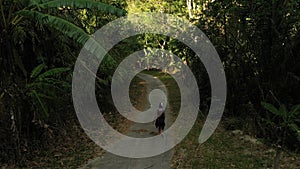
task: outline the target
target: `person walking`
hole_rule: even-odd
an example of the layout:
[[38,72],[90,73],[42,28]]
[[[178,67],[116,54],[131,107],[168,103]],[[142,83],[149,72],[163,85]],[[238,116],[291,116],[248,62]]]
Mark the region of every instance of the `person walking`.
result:
[[158,130],[159,135],[160,134],[163,132],[165,125],[165,110],[163,108],[163,103],[161,103],[160,102],[159,107],[157,111],[157,118],[155,122],[155,125]]

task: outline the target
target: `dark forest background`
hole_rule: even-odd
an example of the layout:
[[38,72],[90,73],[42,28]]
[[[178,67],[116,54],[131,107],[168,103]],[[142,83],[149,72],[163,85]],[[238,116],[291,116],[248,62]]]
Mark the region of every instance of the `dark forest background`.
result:
[[[219,54],[226,72],[228,97],[223,119],[227,129],[239,129],[263,139],[266,144],[274,145],[278,148],[296,152],[300,150],[300,28],[300,0],[225,0],[221,1],[213,0],[143,0],[137,1],[127,0],[0,0],[0,144],[0,163],[24,166],[24,161],[29,158],[34,151],[43,149],[47,145],[71,122],[78,123],[72,103],[71,91],[72,69],[81,48],[93,33],[107,23],[117,18],[131,13],[144,12],[163,12],[173,14],[185,18],[198,27],[209,37]],[[210,102],[210,87],[206,71],[197,57],[187,46],[173,39],[158,35],[146,34],[122,41],[110,52],[110,56],[99,69],[97,81],[97,94],[100,100],[105,103],[104,112],[109,112],[113,107],[109,93],[111,77],[118,63],[127,56],[138,49],[152,47],[162,48],[171,51],[181,58],[192,69],[200,87],[202,112],[207,112]]]

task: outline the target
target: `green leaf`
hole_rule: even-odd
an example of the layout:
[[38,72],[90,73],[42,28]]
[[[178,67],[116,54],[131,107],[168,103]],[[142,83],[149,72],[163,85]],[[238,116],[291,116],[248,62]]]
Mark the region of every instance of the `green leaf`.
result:
[[65,72],[70,70],[70,68],[55,68],[51,69],[40,75],[37,77],[40,79],[47,78],[45,77],[57,75]]
[[293,123],[287,125],[294,131],[298,132],[300,130],[297,124]]
[[[33,83],[29,85],[28,84],[28,88],[31,88],[37,91],[40,91],[48,94],[49,95],[54,95],[59,92],[65,92],[66,90],[62,88],[60,88],[60,87],[47,82],[35,82]],[[55,93],[51,92],[48,92],[51,90],[55,90]]]
[[92,0],[52,0],[54,1],[47,2],[43,4],[40,4],[41,7],[46,9],[51,8],[56,8],[65,6],[77,9],[84,9],[82,8],[89,9],[96,9],[102,12],[116,15],[117,16],[124,16],[126,13],[126,11],[115,7],[111,5],[99,2]]
[[[41,13],[36,11],[24,10],[22,10],[18,12],[19,15],[35,19],[41,23],[44,24],[48,25],[61,32],[67,36],[73,39],[79,43],[86,46],[85,47],[86,49],[97,56],[97,53],[105,51],[99,43],[88,34],[83,30],[74,24],[63,19],[58,17],[46,14]],[[108,55],[106,56],[112,60],[115,60],[111,57],[113,56]]]
[[36,6],[38,9],[39,11],[41,7],[40,6],[39,2],[36,0],[29,0],[27,4],[28,7]]
[[27,72],[20,56],[18,53],[19,52],[15,49],[17,48],[13,48],[12,50],[15,63],[18,67],[23,73],[24,76],[27,77]]
[[32,73],[31,71],[31,76],[29,77],[34,78],[38,76],[36,75],[39,75],[43,69],[44,67],[45,69],[45,65],[43,64],[41,64],[39,65],[33,69]]
[[282,112],[287,112],[287,110],[286,106],[282,104],[281,106],[280,104],[279,111],[279,112],[284,113]]
[[103,84],[107,86],[109,82],[108,80],[100,79],[100,77],[98,81]]
[[47,95],[40,93],[37,95],[41,98],[49,100],[56,100],[60,98],[56,97],[55,97]]
[[[61,32],[65,35],[73,39],[79,43],[86,46],[85,47],[86,49],[97,56],[97,53],[102,52],[104,51],[103,47],[94,39],[82,29],[74,24],[64,19],[54,16],[35,11],[27,10],[21,10],[16,14],[26,17],[34,19],[38,21],[43,24],[47,25]],[[106,55],[112,60],[114,60],[110,55]]]
[[44,104],[41,100],[39,96],[35,90],[32,91],[34,97],[37,99],[43,111],[43,115],[46,117],[50,117],[49,116],[48,112]]
[[3,91],[0,96],[0,100],[3,98],[5,93]]
[[261,105],[267,110],[276,115],[280,115],[279,111],[275,108],[272,104],[264,102],[261,102]]
[[300,104],[293,106],[290,112],[292,115],[298,115],[300,112]]
[[287,121],[288,117],[288,112],[285,105],[281,104],[283,105],[280,105],[278,112],[280,116],[281,115],[283,117],[284,121]]
[[40,23],[45,24],[59,31],[83,45],[85,44],[85,42],[91,37],[86,32],[77,26],[70,22],[61,18],[54,16],[35,11],[27,10],[22,10],[18,12],[17,13],[17,14],[22,16],[34,19],[40,22]]
[[46,80],[44,81],[50,84],[52,84],[58,87],[63,89],[67,88],[71,88],[71,84],[72,83],[68,82],[65,81],[52,78],[47,78],[43,79]]

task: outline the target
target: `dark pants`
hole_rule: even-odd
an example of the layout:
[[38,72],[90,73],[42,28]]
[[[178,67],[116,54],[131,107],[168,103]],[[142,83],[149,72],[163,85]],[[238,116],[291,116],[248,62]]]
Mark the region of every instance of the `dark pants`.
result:
[[159,131],[164,130],[165,124],[165,120],[164,116],[161,116],[157,118],[155,123],[156,129],[157,127]]

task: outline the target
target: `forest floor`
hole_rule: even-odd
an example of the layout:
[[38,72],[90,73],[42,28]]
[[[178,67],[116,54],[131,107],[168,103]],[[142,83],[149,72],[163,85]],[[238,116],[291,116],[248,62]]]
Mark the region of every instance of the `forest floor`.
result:
[[[195,123],[193,128],[183,141],[176,146],[171,153],[173,157],[169,159],[170,155],[167,159],[168,164],[166,168],[183,169],[197,169],[201,168],[210,169],[230,169],[235,168],[246,169],[268,169],[273,167],[273,161],[275,154],[275,148],[263,143],[263,139],[256,138],[240,130],[226,130],[224,119],[220,124],[215,132],[209,140],[202,144],[198,144],[198,138],[206,116],[199,115]],[[77,122],[66,125],[66,129],[62,131],[62,135],[54,137],[55,140],[49,140],[49,144],[41,151],[36,151],[25,163],[26,168],[81,168],[88,167],[102,157],[105,157],[106,152],[89,139],[83,131]],[[151,71],[146,73],[157,77],[167,86],[170,108],[169,112],[173,112],[171,122],[176,119],[180,103],[180,94],[175,81],[168,75],[155,71]],[[147,89],[145,81],[137,77],[131,84],[130,97],[136,108],[143,111],[148,103],[147,98]],[[124,118],[120,120],[116,118],[114,113],[107,113],[105,116],[115,128],[122,133],[137,133],[140,129],[132,129],[133,123]],[[300,165],[300,155],[289,151],[282,151],[280,163],[281,168],[290,169],[297,169]],[[12,166],[3,166],[0,168],[17,168]],[[145,168],[154,167],[151,165],[147,166],[141,166]],[[134,164],[138,165],[142,163],[136,161]],[[152,127],[148,132],[156,129]],[[119,169],[123,169],[125,167],[118,166]],[[97,168],[109,168],[99,166]]]

